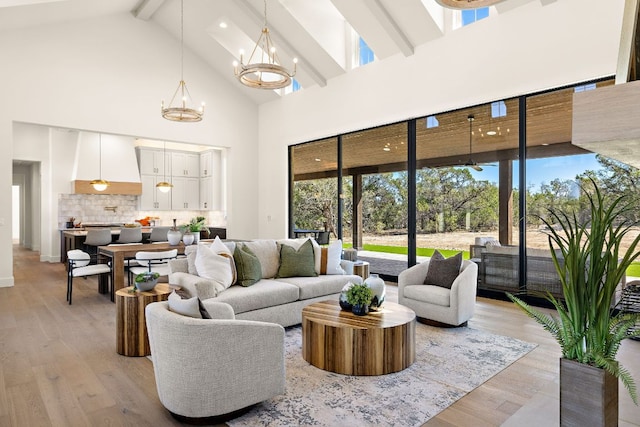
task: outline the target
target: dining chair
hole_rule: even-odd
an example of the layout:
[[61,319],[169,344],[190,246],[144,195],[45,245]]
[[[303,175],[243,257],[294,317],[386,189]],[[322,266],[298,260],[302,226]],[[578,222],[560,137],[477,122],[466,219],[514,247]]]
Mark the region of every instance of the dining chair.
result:
[[164,242],[168,241],[167,236],[168,231],[172,228],[169,226],[160,226],[156,227],[153,227],[149,238],[150,242]]
[[142,242],[143,239],[141,227],[120,227],[120,234],[118,239],[115,243],[137,243]]
[[93,257],[88,253],[78,249],[67,251],[68,266],[67,281],[67,300],[70,306],[72,303],[72,299],[73,281],[74,277],[84,277],[85,279],[89,276],[106,274],[109,282],[109,289],[111,296],[112,301],[113,299],[113,286],[111,272],[112,272],[110,263],[99,263],[95,262],[91,264],[92,260],[97,257]]
[[87,230],[87,234],[84,242],[83,247],[85,251],[92,255],[97,254],[97,247],[107,245],[112,242],[111,228],[91,228]]
[[170,273],[169,266],[169,260],[177,258],[177,249],[171,249],[173,250],[161,251],[137,251],[135,260],[140,266],[134,266],[129,268],[128,281],[128,285],[131,286],[132,276],[143,273],[150,272],[155,272],[162,276],[166,276]]

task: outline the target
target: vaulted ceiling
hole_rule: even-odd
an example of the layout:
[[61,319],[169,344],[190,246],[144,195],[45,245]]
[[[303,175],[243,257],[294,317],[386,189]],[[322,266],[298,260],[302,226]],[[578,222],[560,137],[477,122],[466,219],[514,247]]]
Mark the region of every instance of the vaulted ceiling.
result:
[[[443,8],[434,0],[267,0],[266,5],[268,26],[282,64],[290,68],[294,57],[298,59],[296,79],[303,88],[326,85],[329,80],[352,70],[351,61],[353,54],[350,41],[354,32],[361,36],[380,60],[396,55],[411,56],[419,46],[446,35],[452,28],[456,15],[452,10]],[[233,76],[233,61],[238,59],[240,50],[250,54],[265,22],[265,0],[185,0],[184,5],[184,45],[210,65],[212,69],[235,85],[258,104],[276,99],[283,94],[272,91],[243,88]],[[180,0],[0,0],[0,28],[4,30],[83,19],[104,15],[131,12],[136,18],[159,26],[180,40]],[[531,1],[548,3],[554,0],[506,0],[493,7],[491,13],[496,16]]]

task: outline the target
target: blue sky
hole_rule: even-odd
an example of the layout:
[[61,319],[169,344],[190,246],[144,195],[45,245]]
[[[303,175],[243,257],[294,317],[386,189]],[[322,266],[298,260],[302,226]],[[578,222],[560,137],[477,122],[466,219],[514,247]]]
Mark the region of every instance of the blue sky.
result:
[[[539,159],[532,159],[527,161],[527,184],[534,184],[534,191],[538,189],[541,183],[548,183],[552,180],[558,178],[565,180],[569,179],[573,180],[579,174],[587,170],[597,170],[601,168],[600,164],[597,162],[595,154],[582,154],[584,155],[567,156]],[[498,183],[498,171],[497,162],[494,166],[486,165],[482,165],[483,171],[479,172],[469,169],[476,180],[487,180],[491,182]],[[518,187],[518,160],[513,163],[513,177],[514,187]]]

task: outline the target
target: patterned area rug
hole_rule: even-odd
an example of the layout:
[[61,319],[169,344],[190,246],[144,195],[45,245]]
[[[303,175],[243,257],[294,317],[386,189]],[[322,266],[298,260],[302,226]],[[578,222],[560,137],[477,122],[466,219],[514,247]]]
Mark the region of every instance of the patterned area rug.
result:
[[301,326],[286,329],[286,393],[256,406],[246,414],[227,423],[232,427],[247,426],[419,426],[475,388],[533,349],[537,345],[465,327],[457,328],[437,328],[418,323],[416,327],[416,361],[408,368],[400,372],[381,376],[347,376],[324,371],[313,366],[304,361],[301,354]]

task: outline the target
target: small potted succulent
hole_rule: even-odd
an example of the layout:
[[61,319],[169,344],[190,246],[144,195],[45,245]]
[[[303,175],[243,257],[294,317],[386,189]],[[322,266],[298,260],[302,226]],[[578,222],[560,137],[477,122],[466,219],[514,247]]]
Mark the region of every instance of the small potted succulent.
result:
[[369,305],[373,297],[373,293],[371,289],[366,284],[362,283],[363,284],[355,284],[347,289],[346,294],[346,298],[348,303],[352,305],[352,312],[357,315],[363,316],[369,313]]
[[153,289],[157,283],[160,276],[158,272],[147,272],[138,274],[135,278],[133,292],[137,290],[144,292],[149,291]]
[[184,224],[180,227],[184,234],[193,233],[194,238],[192,242],[196,244],[199,242],[200,232],[205,231],[208,237],[210,232],[208,228],[207,228],[205,224],[206,218],[201,216],[197,216],[199,217],[192,218],[188,224]]

